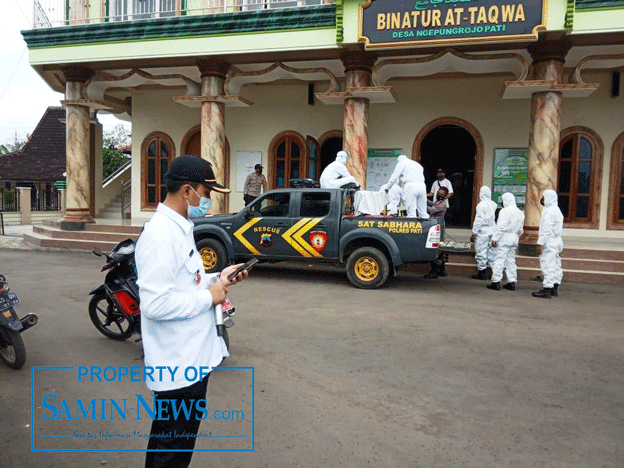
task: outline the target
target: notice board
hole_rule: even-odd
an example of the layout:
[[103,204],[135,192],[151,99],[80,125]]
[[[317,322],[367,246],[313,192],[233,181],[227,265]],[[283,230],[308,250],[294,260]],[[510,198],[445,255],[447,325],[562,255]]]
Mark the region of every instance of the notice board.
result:
[[402,149],[392,149],[368,148],[367,171],[367,179],[366,190],[373,191],[378,191],[389,179],[397,163],[397,159],[402,153]]
[[499,197],[506,192],[510,192],[515,196],[517,205],[520,209],[524,208],[526,197],[526,185],[528,161],[528,148],[500,148],[494,150],[494,175],[492,199],[500,206]]

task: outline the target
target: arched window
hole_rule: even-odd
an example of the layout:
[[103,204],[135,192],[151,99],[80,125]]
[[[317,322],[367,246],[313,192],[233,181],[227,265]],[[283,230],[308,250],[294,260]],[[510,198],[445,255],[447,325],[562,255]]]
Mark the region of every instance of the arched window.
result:
[[173,142],[170,137],[163,133],[159,132],[153,132],[147,136],[143,142],[141,151],[142,159],[142,209],[155,209],[160,202],[166,198],[165,175],[174,156],[175,149]]
[[557,190],[559,197],[559,206],[564,216],[564,221],[572,227],[579,227],[598,228],[600,188],[599,178],[602,167],[603,146],[600,137],[592,130],[582,127],[573,127],[562,132],[560,147]]
[[280,188],[289,187],[289,179],[307,177],[305,162],[306,162],[306,143],[302,136],[295,132],[287,131],[281,133],[274,138],[269,147],[270,167],[271,171],[270,182],[272,188]]
[[618,136],[613,145],[611,157],[611,168],[610,172],[611,176],[609,195],[609,216],[607,225],[608,229],[624,229],[624,132]]

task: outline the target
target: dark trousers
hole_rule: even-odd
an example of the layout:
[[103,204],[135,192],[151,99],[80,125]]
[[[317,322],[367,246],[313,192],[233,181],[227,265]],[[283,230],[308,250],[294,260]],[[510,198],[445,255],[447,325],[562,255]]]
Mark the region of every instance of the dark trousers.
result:
[[258,198],[252,195],[244,194],[244,200],[245,206],[249,205],[252,201]]
[[430,262],[431,267],[432,271],[435,270],[439,273],[443,271],[444,271],[446,262],[448,261],[449,256],[447,252],[445,252],[439,251],[437,255],[435,260]]
[[[188,421],[183,411],[178,414],[177,420],[173,418],[170,409],[167,414],[171,419],[154,420],[151,427],[151,432],[147,449],[160,451],[146,453],[146,468],[186,468],[190,464],[193,452],[170,452],[166,450],[191,450],[195,447],[196,437],[175,437],[175,433],[180,434],[185,432],[188,434],[197,435],[201,421],[197,418],[205,416],[201,411],[197,411],[194,401],[204,399],[206,395],[209,375],[189,387],[169,391],[155,392],[156,400],[175,400],[178,407],[183,400],[188,407],[193,408]],[[154,437],[154,435],[169,435],[172,437]],[[167,403],[166,408],[171,408],[171,403]]]

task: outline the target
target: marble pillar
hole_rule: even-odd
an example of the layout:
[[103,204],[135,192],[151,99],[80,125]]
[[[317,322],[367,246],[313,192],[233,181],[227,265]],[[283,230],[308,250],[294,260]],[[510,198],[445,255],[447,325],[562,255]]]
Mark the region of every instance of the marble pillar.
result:
[[[362,188],[366,187],[368,141],[368,118],[369,98],[349,97],[344,99],[344,118],[343,149],[349,156],[347,167],[349,171],[358,181]],[[347,51],[340,56],[345,68],[345,86],[347,91],[371,86],[372,67],[376,59],[374,54],[361,51]]]
[[82,91],[84,83],[94,74],[91,70],[80,68],[70,68],[65,70],[66,86],[66,175],[67,190],[65,215],[61,221],[61,229],[68,230],[83,230],[86,222],[94,222],[91,213],[91,203],[90,156],[91,145],[90,140],[90,109],[86,106],[74,102],[83,98]]
[[[532,94],[531,109],[531,123],[529,137],[529,142],[524,233],[520,242],[526,246],[534,246],[537,240],[541,213],[540,197],[545,189],[557,189],[558,163],[560,136],[560,118],[562,94],[558,92],[540,92]],[[570,48],[569,44],[563,41],[539,42],[529,47],[529,51],[533,59],[533,80],[548,81],[562,83],[566,55]],[[532,253],[533,247],[520,248],[525,253]]]
[[[204,100],[201,106],[201,157],[211,163],[217,182],[228,188],[226,167],[228,167],[225,130],[225,107],[224,103],[211,100]],[[224,83],[230,63],[216,59],[198,61],[202,82],[202,96],[213,97],[224,95]],[[212,191],[211,196],[214,204],[209,213],[226,213],[228,208],[227,195]]]

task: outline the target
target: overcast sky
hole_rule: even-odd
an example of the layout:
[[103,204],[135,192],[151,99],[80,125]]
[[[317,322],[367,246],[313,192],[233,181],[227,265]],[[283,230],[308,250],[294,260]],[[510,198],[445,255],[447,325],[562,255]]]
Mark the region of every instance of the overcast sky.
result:
[[[28,60],[28,49],[19,31],[26,29],[32,29],[33,15],[33,0],[0,0],[0,144],[12,143],[16,132],[19,138],[31,133],[35,127],[48,106],[59,106],[64,95],[52,91],[43,80],[30,66]],[[121,122],[112,116],[99,114],[98,119],[104,124],[105,129]]]

